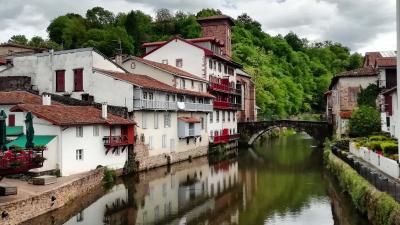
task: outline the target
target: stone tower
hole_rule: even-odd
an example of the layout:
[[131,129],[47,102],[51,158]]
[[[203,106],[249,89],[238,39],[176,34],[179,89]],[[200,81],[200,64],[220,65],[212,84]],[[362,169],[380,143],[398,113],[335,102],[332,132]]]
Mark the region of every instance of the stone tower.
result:
[[211,37],[213,36],[219,40],[224,42],[223,52],[227,57],[231,58],[232,53],[231,48],[231,26],[234,26],[234,22],[232,18],[228,16],[222,15],[216,15],[218,16],[213,16],[196,19],[201,26],[202,28],[202,37]]

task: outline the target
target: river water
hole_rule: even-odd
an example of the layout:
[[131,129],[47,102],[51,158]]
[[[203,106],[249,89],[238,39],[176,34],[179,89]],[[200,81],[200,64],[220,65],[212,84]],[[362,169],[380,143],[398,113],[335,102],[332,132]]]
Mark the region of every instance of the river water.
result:
[[63,208],[39,217],[25,224],[104,225],[165,224],[200,224],[205,225],[236,224],[251,225],[255,224],[278,225],[368,225],[367,221],[357,213],[347,197],[342,192],[338,186],[336,181],[323,171],[322,150],[314,147],[314,141],[306,135],[298,134],[292,136],[260,141],[251,149],[240,149],[238,157],[227,159],[220,161],[201,158],[171,166],[170,168],[163,167],[121,180],[109,190],[105,191],[99,188],[81,199]]

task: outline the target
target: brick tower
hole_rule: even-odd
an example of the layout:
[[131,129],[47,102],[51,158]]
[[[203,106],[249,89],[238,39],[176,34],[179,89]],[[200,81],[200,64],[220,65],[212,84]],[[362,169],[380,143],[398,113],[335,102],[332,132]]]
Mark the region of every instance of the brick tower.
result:
[[224,42],[223,52],[227,57],[231,58],[232,53],[231,50],[231,26],[234,26],[234,22],[232,18],[228,16],[223,15],[219,15],[217,16],[213,16],[196,19],[201,26],[202,28],[202,37],[211,37],[213,36],[218,39]]

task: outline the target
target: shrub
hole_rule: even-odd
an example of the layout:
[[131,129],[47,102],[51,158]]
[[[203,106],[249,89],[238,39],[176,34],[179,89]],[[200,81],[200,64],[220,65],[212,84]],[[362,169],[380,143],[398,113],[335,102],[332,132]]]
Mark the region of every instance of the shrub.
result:
[[378,151],[382,151],[381,143],[383,142],[380,141],[372,141],[368,142],[364,145],[367,147],[372,150]]
[[380,91],[378,86],[375,84],[370,84],[367,88],[363,89],[362,88],[357,97],[357,101],[358,105],[363,105],[367,106],[376,107],[376,100]]
[[351,118],[349,120],[349,134],[354,137],[367,136],[371,135],[372,133],[380,131],[381,127],[381,120],[379,112],[374,107],[368,106],[361,106],[355,110],[352,114]]
[[109,169],[106,167],[103,172],[103,177],[102,182],[103,180],[103,185],[107,188],[112,187],[112,186],[115,182],[117,177],[116,174],[117,173],[113,170]]
[[374,136],[370,136],[369,139],[371,141],[380,141],[389,140],[390,138],[386,136],[380,135],[372,135]]
[[390,155],[399,153],[398,152],[398,145],[396,143],[388,141],[384,142],[381,143],[381,148],[384,153]]
[[349,149],[349,145],[350,139],[346,138],[341,138],[343,139],[336,140],[333,142],[333,146],[334,145],[340,149],[343,150],[347,150]]

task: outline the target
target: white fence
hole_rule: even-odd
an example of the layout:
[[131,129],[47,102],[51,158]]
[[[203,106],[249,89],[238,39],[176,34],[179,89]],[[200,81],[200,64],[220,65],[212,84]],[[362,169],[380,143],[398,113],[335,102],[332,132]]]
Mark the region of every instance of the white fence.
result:
[[357,156],[368,162],[383,172],[395,178],[399,178],[400,174],[400,168],[398,162],[394,160],[385,157],[377,154],[371,150],[367,149],[369,148],[363,147],[357,148],[354,143],[350,143],[350,152],[356,156]]

